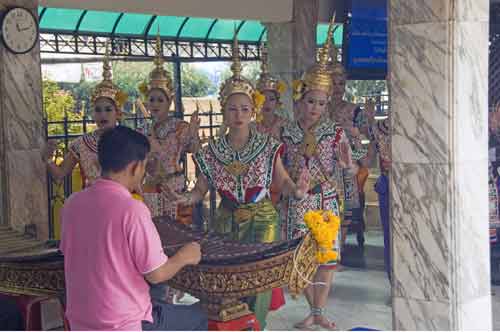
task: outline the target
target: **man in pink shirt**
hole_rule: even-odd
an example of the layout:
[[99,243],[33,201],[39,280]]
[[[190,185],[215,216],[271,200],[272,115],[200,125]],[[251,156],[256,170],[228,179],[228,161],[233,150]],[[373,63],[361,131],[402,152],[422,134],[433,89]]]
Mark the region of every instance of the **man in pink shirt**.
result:
[[146,157],[151,147],[146,137],[126,127],[119,126],[104,133],[98,144],[98,157],[102,172],[102,178],[83,191],[72,195],[65,204],[62,213],[62,236],[60,248],[64,255],[67,304],[66,315],[73,330],[207,330],[207,319],[198,306],[179,306],[151,300],[148,283],[155,284],[166,281],[186,265],[198,264],[201,256],[199,243],[190,243],[183,247],[173,256],[169,258],[164,253],[159,235],[152,221],[149,210],[143,203],[132,198],[131,192],[140,186],[144,176]]

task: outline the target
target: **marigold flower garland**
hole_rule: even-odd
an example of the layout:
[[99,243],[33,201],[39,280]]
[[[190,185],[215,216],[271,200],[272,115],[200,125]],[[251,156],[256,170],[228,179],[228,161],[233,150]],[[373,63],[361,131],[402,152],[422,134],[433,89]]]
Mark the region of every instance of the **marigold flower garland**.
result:
[[292,97],[294,101],[297,101],[301,99],[304,92],[305,85],[302,80],[294,80],[292,84],[293,94],[293,96]]
[[319,264],[324,264],[330,261],[336,260],[338,257],[338,253],[333,250],[333,245],[337,238],[340,226],[340,217],[335,215],[330,211],[316,210],[318,211],[308,211],[304,216],[304,220],[318,245],[317,260]]
[[253,95],[253,100],[256,113],[256,122],[259,123],[263,120],[263,116],[261,112],[261,110],[265,102],[265,96],[258,91],[256,91]]
[[285,82],[280,80],[278,83],[276,88],[279,94],[282,95],[286,92],[287,88],[287,86]]

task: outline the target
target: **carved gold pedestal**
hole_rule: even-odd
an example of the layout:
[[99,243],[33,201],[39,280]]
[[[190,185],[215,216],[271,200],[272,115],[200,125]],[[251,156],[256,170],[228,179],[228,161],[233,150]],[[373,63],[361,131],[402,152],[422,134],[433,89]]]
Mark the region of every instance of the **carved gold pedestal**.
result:
[[[247,305],[240,300],[274,288],[287,286],[291,294],[298,294],[305,288],[315,272],[317,267],[316,258],[316,244],[310,235],[307,235],[298,246],[278,255],[269,258],[248,263],[216,266],[204,264],[186,267],[168,281],[169,285],[199,298],[210,319],[223,322],[236,319],[251,313]],[[41,253],[24,253],[20,255],[11,255],[0,258],[0,291],[32,295],[55,294],[63,293],[65,288],[64,275],[64,262],[62,256],[57,256],[57,251],[46,250]]]
[[60,261],[39,263],[35,262],[11,263],[0,263],[0,291],[4,292],[38,296],[41,295],[62,294],[65,288],[64,277],[64,267],[62,259]]
[[186,267],[167,283],[172,287],[183,291],[199,298],[208,315],[209,319],[220,321],[232,320],[249,314],[250,312],[247,304],[243,303],[241,299],[275,288],[287,286],[291,294],[299,294],[305,288],[317,269],[316,256],[316,244],[310,235],[307,235],[296,249],[261,261],[237,265],[219,266],[200,265]]
[[207,313],[208,319],[216,321],[221,321],[223,322],[232,320],[248,315],[252,313],[249,309],[248,305],[238,300],[224,300],[220,303],[209,303],[202,301],[201,305],[204,311]]

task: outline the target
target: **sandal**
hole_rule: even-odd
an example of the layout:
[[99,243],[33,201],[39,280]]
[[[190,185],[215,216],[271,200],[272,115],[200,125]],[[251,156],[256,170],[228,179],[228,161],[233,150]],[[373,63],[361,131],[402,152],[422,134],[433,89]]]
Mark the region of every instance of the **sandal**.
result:
[[[301,330],[307,330],[311,329],[314,325],[314,316],[312,308],[311,307],[311,311],[309,315],[303,320],[293,325],[295,326],[292,326],[296,329]],[[308,322],[309,320],[309,323],[305,323]]]
[[[331,330],[336,330],[336,326],[335,322],[331,321],[325,316],[324,315],[324,308],[312,308],[311,312],[314,318],[314,324],[319,326],[324,329]],[[323,319],[319,321],[318,322],[318,317],[322,317]]]
[[304,321],[302,321],[293,325],[294,328],[300,330],[311,330],[314,325],[314,323],[313,322],[309,323],[306,324]]

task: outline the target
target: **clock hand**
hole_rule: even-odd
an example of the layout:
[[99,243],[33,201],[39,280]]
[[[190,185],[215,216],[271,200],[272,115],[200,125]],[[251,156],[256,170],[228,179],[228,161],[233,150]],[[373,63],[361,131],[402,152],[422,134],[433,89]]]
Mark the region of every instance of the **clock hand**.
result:
[[31,25],[30,25],[26,27],[21,29],[22,28],[18,28],[19,33],[20,32],[25,31],[31,28],[33,26]]
[[19,23],[16,23],[16,28],[19,33],[21,31],[19,25]]

